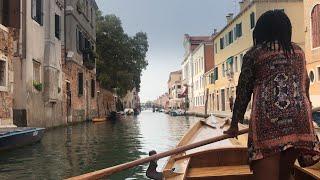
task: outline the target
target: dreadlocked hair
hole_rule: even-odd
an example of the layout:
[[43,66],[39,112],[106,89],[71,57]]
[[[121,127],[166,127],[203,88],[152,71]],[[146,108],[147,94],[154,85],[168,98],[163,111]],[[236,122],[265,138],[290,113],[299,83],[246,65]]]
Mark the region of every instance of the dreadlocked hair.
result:
[[[258,20],[255,27],[255,28],[253,32],[253,37],[254,45],[261,45],[269,49],[269,50],[280,51],[282,50],[286,56],[291,55],[289,54],[294,54],[294,49],[292,45],[291,39],[292,33],[292,26],[290,20],[286,14],[283,11],[279,10],[272,10],[265,12]],[[278,48],[276,48],[276,44],[278,44]]]

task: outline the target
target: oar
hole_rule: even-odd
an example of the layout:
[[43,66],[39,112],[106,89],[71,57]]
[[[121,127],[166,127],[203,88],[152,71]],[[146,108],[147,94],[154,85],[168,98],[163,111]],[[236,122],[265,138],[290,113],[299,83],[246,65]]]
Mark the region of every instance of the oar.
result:
[[[115,173],[120,172],[127,169],[156,160],[169,156],[187,151],[188,150],[202,146],[216,142],[230,138],[230,136],[225,134],[223,134],[223,135],[211,138],[191,144],[178,147],[172,150],[167,151],[144,158],[140,159],[139,159],[129,162],[111,167],[92,172],[78,176],[70,178],[68,179],[71,180],[92,180],[101,178],[107,176],[109,176]],[[238,135],[244,134],[248,132],[248,128],[240,130],[239,131]]]

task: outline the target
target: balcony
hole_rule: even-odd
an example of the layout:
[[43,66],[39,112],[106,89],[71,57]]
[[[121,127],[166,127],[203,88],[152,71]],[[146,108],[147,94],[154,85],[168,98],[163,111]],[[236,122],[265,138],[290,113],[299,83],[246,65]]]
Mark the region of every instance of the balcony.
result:
[[87,69],[91,70],[95,69],[96,65],[96,60],[95,62],[96,57],[95,52],[91,49],[87,49],[83,51],[83,64]]

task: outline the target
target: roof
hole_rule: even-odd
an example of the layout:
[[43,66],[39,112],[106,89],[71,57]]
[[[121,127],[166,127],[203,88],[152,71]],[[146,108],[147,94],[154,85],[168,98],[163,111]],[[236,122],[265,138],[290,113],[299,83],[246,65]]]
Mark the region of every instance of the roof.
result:
[[210,41],[210,37],[212,36],[190,36],[189,34],[185,34],[185,38],[189,41],[190,41],[191,44],[199,44],[203,42],[208,42]]
[[216,38],[222,34],[225,30],[239,18],[247,11],[254,5],[252,4],[254,4],[258,1],[255,1],[255,0],[251,2],[240,12],[228,23],[227,24],[226,26],[213,37],[212,36],[212,40],[216,40],[214,39]]
[[180,70],[176,71],[170,72],[170,76],[172,74],[181,74],[182,72],[182,70]]

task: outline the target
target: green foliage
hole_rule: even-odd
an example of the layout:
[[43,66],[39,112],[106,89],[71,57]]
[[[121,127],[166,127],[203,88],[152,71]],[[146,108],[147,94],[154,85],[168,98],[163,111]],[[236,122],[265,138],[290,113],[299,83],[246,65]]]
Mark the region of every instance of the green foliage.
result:
[[38,91],[42,91],[43,86],[42,83],[34,81],[33,80],[33,85],[36,90]]
[[102,16],[100,11],[97,14],[97,69],[98,79],[103,87],[110,90],[114,90],[116,87],[118,95],[124,96],[128,90],[132,90],[135,86],[138,92],[140,90],[141,74],[143,70],[147,67],[148,63],[146,59],[146,54],[149,48],[147,34],[143,32],[138,32],[132,37],[128,36],[124,31],[120,19],[114,15],[110,15]]

